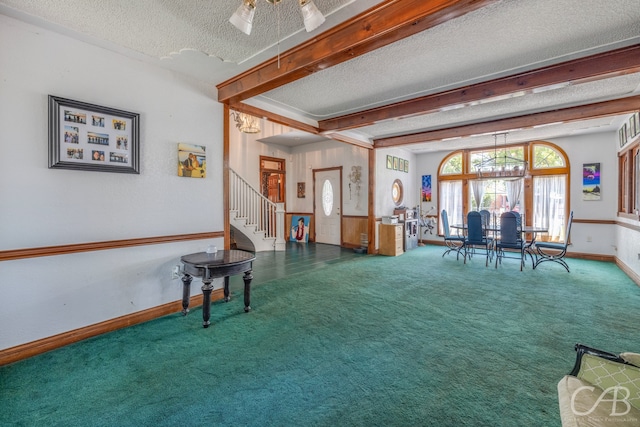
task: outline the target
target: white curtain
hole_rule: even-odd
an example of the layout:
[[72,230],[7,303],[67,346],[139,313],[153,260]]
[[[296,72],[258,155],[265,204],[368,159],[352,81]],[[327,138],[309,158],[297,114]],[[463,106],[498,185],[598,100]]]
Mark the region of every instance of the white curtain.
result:
[[[443,209],[447,211],[448,219],[450,225],[463,223],[462,200],[462,181],[441,181],[439,184],[439,190],[440,214]],[[439,221],[439,233],[443,235],[442,225],[442,221]]]
[[566,218],[564,216],[565,212],[566,176],[537,176],[533,178],[534,187],[533,210],[534,218],[533,225],[536,227],[548,228],[548,233],[540,236],[541,240],[560,241],[564,241],[564,230]]
[[[511,181],[506,181],[506,191],[510,209],[512,212],[516,206],[520,203],[522,193],[523,185],[523,179],[518,179]],[[520,213],[524,213],[524,208],[521,204],[519,211]]]
[[474,199],[476,203],[476,208],[478,211],[482,208],[481,204],[485,193],[486,182],[482,180],[470,180],[472,194]]

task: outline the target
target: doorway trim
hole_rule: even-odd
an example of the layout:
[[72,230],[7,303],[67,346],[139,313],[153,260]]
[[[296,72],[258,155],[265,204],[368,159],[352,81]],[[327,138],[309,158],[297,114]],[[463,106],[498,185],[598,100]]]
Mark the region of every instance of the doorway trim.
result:
[[[275,201],[275,203],[281,203],[285,204],[285,210],[286,208],[286,160],[281,158],[265,156],[260,155],[259,159],[260,179],[260,192],[269,199],[268,194],[264,194],[265,186],[265,174],[275,173],[281,175],[280,193],[281,191],[281,200]],[[276,163],[281,167],[277,168],[273,168],[265,167],[265,162],[271,162]]]
[[316,237],[317,231],[317,227],[316,220],[318,217],[317,210],[323,208],[316,206],[316,191],[321,191],[321,189],[316,186],[316,172],[339,171],[339,185],[340,193],[339,198],[340,220],[339,229],[340,227],[340,242],[339,246],[343,247],[344,243],[343,220],[343,178],[342,176],[343,166],[337,167],[323,168],[317,169],[312,169],[313,183],[313,208],[314,228],[313,226],[314,234],[314,241],[317,241]]

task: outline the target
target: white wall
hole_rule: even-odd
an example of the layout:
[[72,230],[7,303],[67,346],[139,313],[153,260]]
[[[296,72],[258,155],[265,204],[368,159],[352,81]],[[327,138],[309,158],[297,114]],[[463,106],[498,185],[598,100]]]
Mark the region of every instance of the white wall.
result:
[[[368,150],[357,146],[335,141],[327,141],[291,147],[263,143],[258,140],[289,131],[288,127],[263,121],[261,125],[261,132],[256,134],[241,134],[232,124],[230,135],[230,166],[255,188],[259,190],[259,156],[267,156],[286,159],[286,212],[313,213],[313,170],[343,166],[342,184],[343,204],[343,215],[366,216],[368,199]],[[359,205],[356,196],[355,183],[349,189],[350,177],[353,166],[361,166],[362,173]],[[297,198],[297,182],[306,182],[306,198]]]
[[[216,231],[223,231],[222,190],[222,107],[195,82],[182,80],[175,74],[16,20],[0,15],[0,141],[5,155],[0,156],[0,250],[5,250]],[[195,241],[0,262],[0,350],[145,309],[181,298],[181,280],[170,280],[171,266],[177,264],[181,255],[203,250],[211,241]],[[49,94],[100,105],[140,113],[140,133],[141,171],[140,175],[48,169],[47,98]],[[207,146],[207,179],[192,179],[177,177],[177,145],[179,141]],[[200,293],[198,284],[194,281],[193,294]]]
[[620,222],[627,224],[631,227],[617,226],[615,231],[616,235],[616,254],[620,262],[622,263],[631,270],[638,276],[640,276],[640,233],[636,230],[638,226],[638,221],[634,221],[622,218],[621,217]]
[[[368,150],[357,146],[334,141],[327,141],[295,147],[292,151],[293,164],[291,169],[293,173],[290,181],[288,176],[288,183],[293,186],[291,191],[287,190],[288,198],[287,210],[295,212],[313,212],[313,169],[319,169],[330,168],[342,166],[342,185],[343,215],[367,216],[368,210]],[[359,200],[358,204],[356,191],[354,182],[349,189],[350,177],[353,166],[361,166],[361,178]],[[306,182],[306,197],[298,199],[295,190],[295,182]]]
[[[392,197],[392,188],[393,182],[399,178],[403,185],[403,197],[402,206],[409,208],[415,208],[418,204],[420,199],[421,183],[421,170],[416,162],[417,156],[409,151],[400,148],[376,149],[376,190],[375,188],[376,199],[375,214],[376,218],[391,215],[396,207]],[[408,173],[387,168],[387,155],[404,159],[409,161],[409,168]]]
[[[230,125],[230,136],[229,134],[230,148],[229,159],[230,167],[257,190],[260,190],[260,156],[265,156],[286,159],[290,159],[291,148],[273,144],[269,145],[263,143],[258,140],[280,134],[289,130],[290,128],[263,120],[260,121],[260,126],[261,132],[254,134],[248,134],[239,132],[235,126],[235,122],[229,117]],[[290,162],[287,162],[287,175],[290,168]],[[287,176],[287,187],[289,186],[289,177]],[[287,195],[290,190],[286,188]]]
[[[549,140],[564,150],[570,159],[571,171],[571,208],[574,212],[574,218],[617,221],[618,186],[617,133],[599,133],[595,134],[560,138]],[[609,225],[574,223],[571,232],[571,250],[580,253],[586,253],[606,255],[616,255],[616,238],[615,225]],[[601,201],[583,201],[582,188],[583,177],[582,168],[585,163],[601,163]]]

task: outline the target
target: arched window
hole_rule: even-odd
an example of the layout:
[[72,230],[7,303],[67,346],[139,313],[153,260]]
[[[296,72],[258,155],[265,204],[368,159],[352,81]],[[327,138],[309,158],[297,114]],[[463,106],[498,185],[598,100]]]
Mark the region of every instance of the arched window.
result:
[[565,156],[555,148],[547,144],[542,144],[539,143],[533,144],[532,169],[541,169],[561,167],[566,167]]
[[456,152],[449,156],[443,164],[440,169],[440,174],[444,175],[457,174],[461,174],[463,170],[462,167],[462,153]]
[[[564,238],[564,229],[569,209],[569,195],[568,180],[570,169],[568,159],[562,149],[548,142],[537,141],[500,147],[489,147],[453,152],[442,160],[438,173],[438,194],[439,212],[446,208],[450,224],[462,223],[469,210],[489,210],[496,219],[505,211],[516,211],[523,215],[525,224],[547,228],[550,232],[537,238],[544,240],[558,241]],[[479,172],[481,166],[493,160],[492,168],[507,170],[502,159],[509,159],[526,163],[527,169],[523,177],[521,173],[505,173],[500,178]]]

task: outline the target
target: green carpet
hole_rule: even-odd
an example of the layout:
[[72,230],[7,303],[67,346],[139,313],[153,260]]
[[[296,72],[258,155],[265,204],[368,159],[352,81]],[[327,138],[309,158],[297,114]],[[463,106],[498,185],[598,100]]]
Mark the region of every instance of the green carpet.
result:
[[520,272],[517,260],[505,260],[501,268],[485,267],[483,258],[477,256],[465,265],[453,256],[441,257],[444,248],[426,246],[397,257],[367,256],[255,286],[252,293],[252,312],[244,314],[240,286],[235,286],[231,303],[216,302],[212,308],[212,328],[202,329],[200,307],[186,317],[176,314],[105,335],[0,368],[0,425],[30,426],[510,426],[560,426],[555,384],[574,366],[576,341],[612,352],[640,351],[637,328],[640,323],[640,288],[613,264],[570,259],[571,274],[552,262]]

